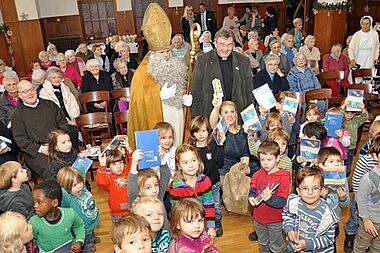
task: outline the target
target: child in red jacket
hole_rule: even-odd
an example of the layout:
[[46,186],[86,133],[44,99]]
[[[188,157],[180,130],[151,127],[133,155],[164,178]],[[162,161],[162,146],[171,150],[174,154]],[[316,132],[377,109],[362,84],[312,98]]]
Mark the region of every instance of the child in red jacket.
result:
[[128,156],[128,161],[125,161],[125,156],[119,149],[106,151],[102,156],[99,156],[99,169],[97,170],[96,183],[109,193],[108,205],[111,210],[111,218],[113,223],[117,222],[122,215],[129,213],[128,204],[128,193],[127,182],[128,176],[132,162],[131,155],[132,157],[132,152],[129,146],[126,141],[126,152]]

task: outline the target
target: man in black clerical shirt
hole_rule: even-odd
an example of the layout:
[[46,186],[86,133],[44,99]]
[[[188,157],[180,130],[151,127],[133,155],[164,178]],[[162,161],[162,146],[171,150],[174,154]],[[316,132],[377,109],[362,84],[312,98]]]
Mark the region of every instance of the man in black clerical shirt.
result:
[[221,83],[224,96],[222,100],[232,100],[237,106],[239,113],[249,105],[253,100],[252,90],[253,88],[252,74],[248,57],[237,52],[233,52],[233,48],[235,43],[234,39],[234,35],[230,29],[220,29],[215,35],[215,49],[198,57],[194,70],[192,80],[192,93],[193,97],[192,112],[193,117],[200,115],[209,117],[212,107],[212,101],[214,92],[212,82],[215,79],[219,79]]

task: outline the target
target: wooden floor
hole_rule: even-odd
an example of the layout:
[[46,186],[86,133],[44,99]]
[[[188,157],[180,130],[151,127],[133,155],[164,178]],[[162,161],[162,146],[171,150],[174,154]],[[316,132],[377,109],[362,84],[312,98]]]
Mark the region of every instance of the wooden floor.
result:
[[[215,239],[216,245],[220,248],[221,252],[240,253],[254,253],[258,252],[258,243],[256,242],[249,241],[248,236],[253,228],[252,221],[252,217],[244,217],[232,214],[229,214],[223,209],[223,223],[224,233],[223,237]],[[101,253],[113,253],[113,246],[109,236],[109,231],[112,224],[108,207],[107,199],[107,195],[101,188],[96,185],[95,181],[90,181],[92,188],[92,193],[97,202],[100,213],[100,222],[95,232],[97,236],[101,238],[101,242],[96,245],[96,252]],[[347,221],[349,213],[348,207],[343,210],[342,220],[340,229],[341,233],[338,238],[337,244],[339,249],[338,252],[343,252],[343,248],[344,234],[342,224]]]

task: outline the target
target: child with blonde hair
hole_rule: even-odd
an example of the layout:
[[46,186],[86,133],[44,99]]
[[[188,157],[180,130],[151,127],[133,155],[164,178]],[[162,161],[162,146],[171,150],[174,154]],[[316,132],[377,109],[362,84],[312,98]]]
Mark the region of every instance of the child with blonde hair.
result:
[[277,162],[277,166],[286,170],[287,171],[292,174],[292,162],[290,158],[285,154],[289,140],[290,139],[288,134],[286,130],[280,127],[278,127],[273,129],[268,132],[268,140],[274,141],[279,145],[280,149],[280,159],[278,163]]
[[135,200],[132,211],[137,214],[145,218],[149,223],[151,228],[152,242],[152,252],[165,253],[168,251],[171,239],[169,232],[166,228],[163,227],[164,221],[165,212],[163,203],[159,199],[152,197],[142,197],[144,198],[139,198]]
[[181,144],[176,151],[176,172],[173,179],[174,179],[168,186],[170,194],[171,204],[173,205],[178,201],[182,199],[191,197],[197,199],[206,210],[206,223],[207,233],[212,237],[216,236],[215,225],[215,214],[214,201],[212,193],[212,187],[210,179],[206,175],[202,174],[203,170],[203,164],[195,147],[188,144]]
[[16,212],[8,211],[0,215],[0,253],[38,253],[39,251],[38,247],[33,240],[33,229],[32,225],[27,223],[27,221],[23,215]]
[[99,211],[97,207],[96,203],[93,197],[89,191],[84,187],[84,176],[79,171],[72,167],[64,167],[58,172],[57,177],[57,182],[61,185],[62,189],[62,196],[61,207],[68,208],[73,208],[74,210],[79,216],[83,221],[85,225],[85,241],[82,247],[82,253],[91,253],[95,251],[94,246],[95,240],[96,240],[95,236],[94,231],[99,222]]
[[190,252],[217,253],[221,251],[213,244],[213,242],[209,236],[204,230],[205,226],[207,212],[200,202],[194,198],[186,198],[178,201],[173,207],[170,219],[170,231],[173,237],[168,253],[185,252]]
[[114,251],[117,253],[151,253],[151,236],[150,234],[151,230],[150,225],[147,220],[143,217],[137,214],[129,213],[130,214],[123,215],[117,222],[113,223],[110,233],[111,239],[114,245]]
[[18,162],[13,161],[9,161],[0,165],[0,212],[12,211],[22,213],[29,220],[35,213],[34,209],[34,205],[32,195],[30,188],[24,183],[28,181],[28,175],[27,170],[22,167]]

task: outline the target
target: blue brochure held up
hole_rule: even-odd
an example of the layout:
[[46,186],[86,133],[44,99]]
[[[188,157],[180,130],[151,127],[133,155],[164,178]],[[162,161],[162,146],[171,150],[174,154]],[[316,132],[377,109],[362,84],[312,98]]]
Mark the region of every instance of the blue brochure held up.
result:
[[326,113],[324,121],[324,125],[327,130],[327,135],[331,137],[335,137],[338,138],[338,137],[335,132],[338,130],[342,129],[343,116],[342,114],[330,113]]
[[265,108],[266,110],[270,110],[272,108],[276,106],[276,102],[277,102],[268,84],[267,83],[253,90],[252,92],[255,98],[259,105]]
[[257,132],[262,129],[259,119],[253,104],[250,105],[240,113],[244,123],[243,126],[243,127],[249,134],[253,135]]
[[349,111],[362,111],[359,107],[362,102],[363,104],[364,96],[364,90],[354,89],[348,89],[347,95],[347,99],[350,103],[347,105],[346,109]]
[[161,162],[159,153],[158,149],[159,145],[159,133],[157,129],[153,130],[137,131],[136,130],[135,135],[136,148],[141,150],[142,151],[144,155],[143,159],[139,160],[138,164],[140,169],[150,168],[156,166],[160,166]]
[[301,139],[300,142],[300,156],[301,156],[308,159],[313,159],[317,158],[318,154],[321,144],[319,140],[309,139]]
[[78,156],[72,165],[74,168],[81,172],[82,176],[85,176],[86,172],[88,171],[91,166],[93,162],[92,160],[86,157],[81,158],[81,157]]
[[217,124],[212,133],[213,137],[214,137],[215,141],[219,146],[223,145],[224,141],[226,140],[226,136],[225,136],[227,132],[228,128],[227,124],[225,120],[224,115],[222,117]]

